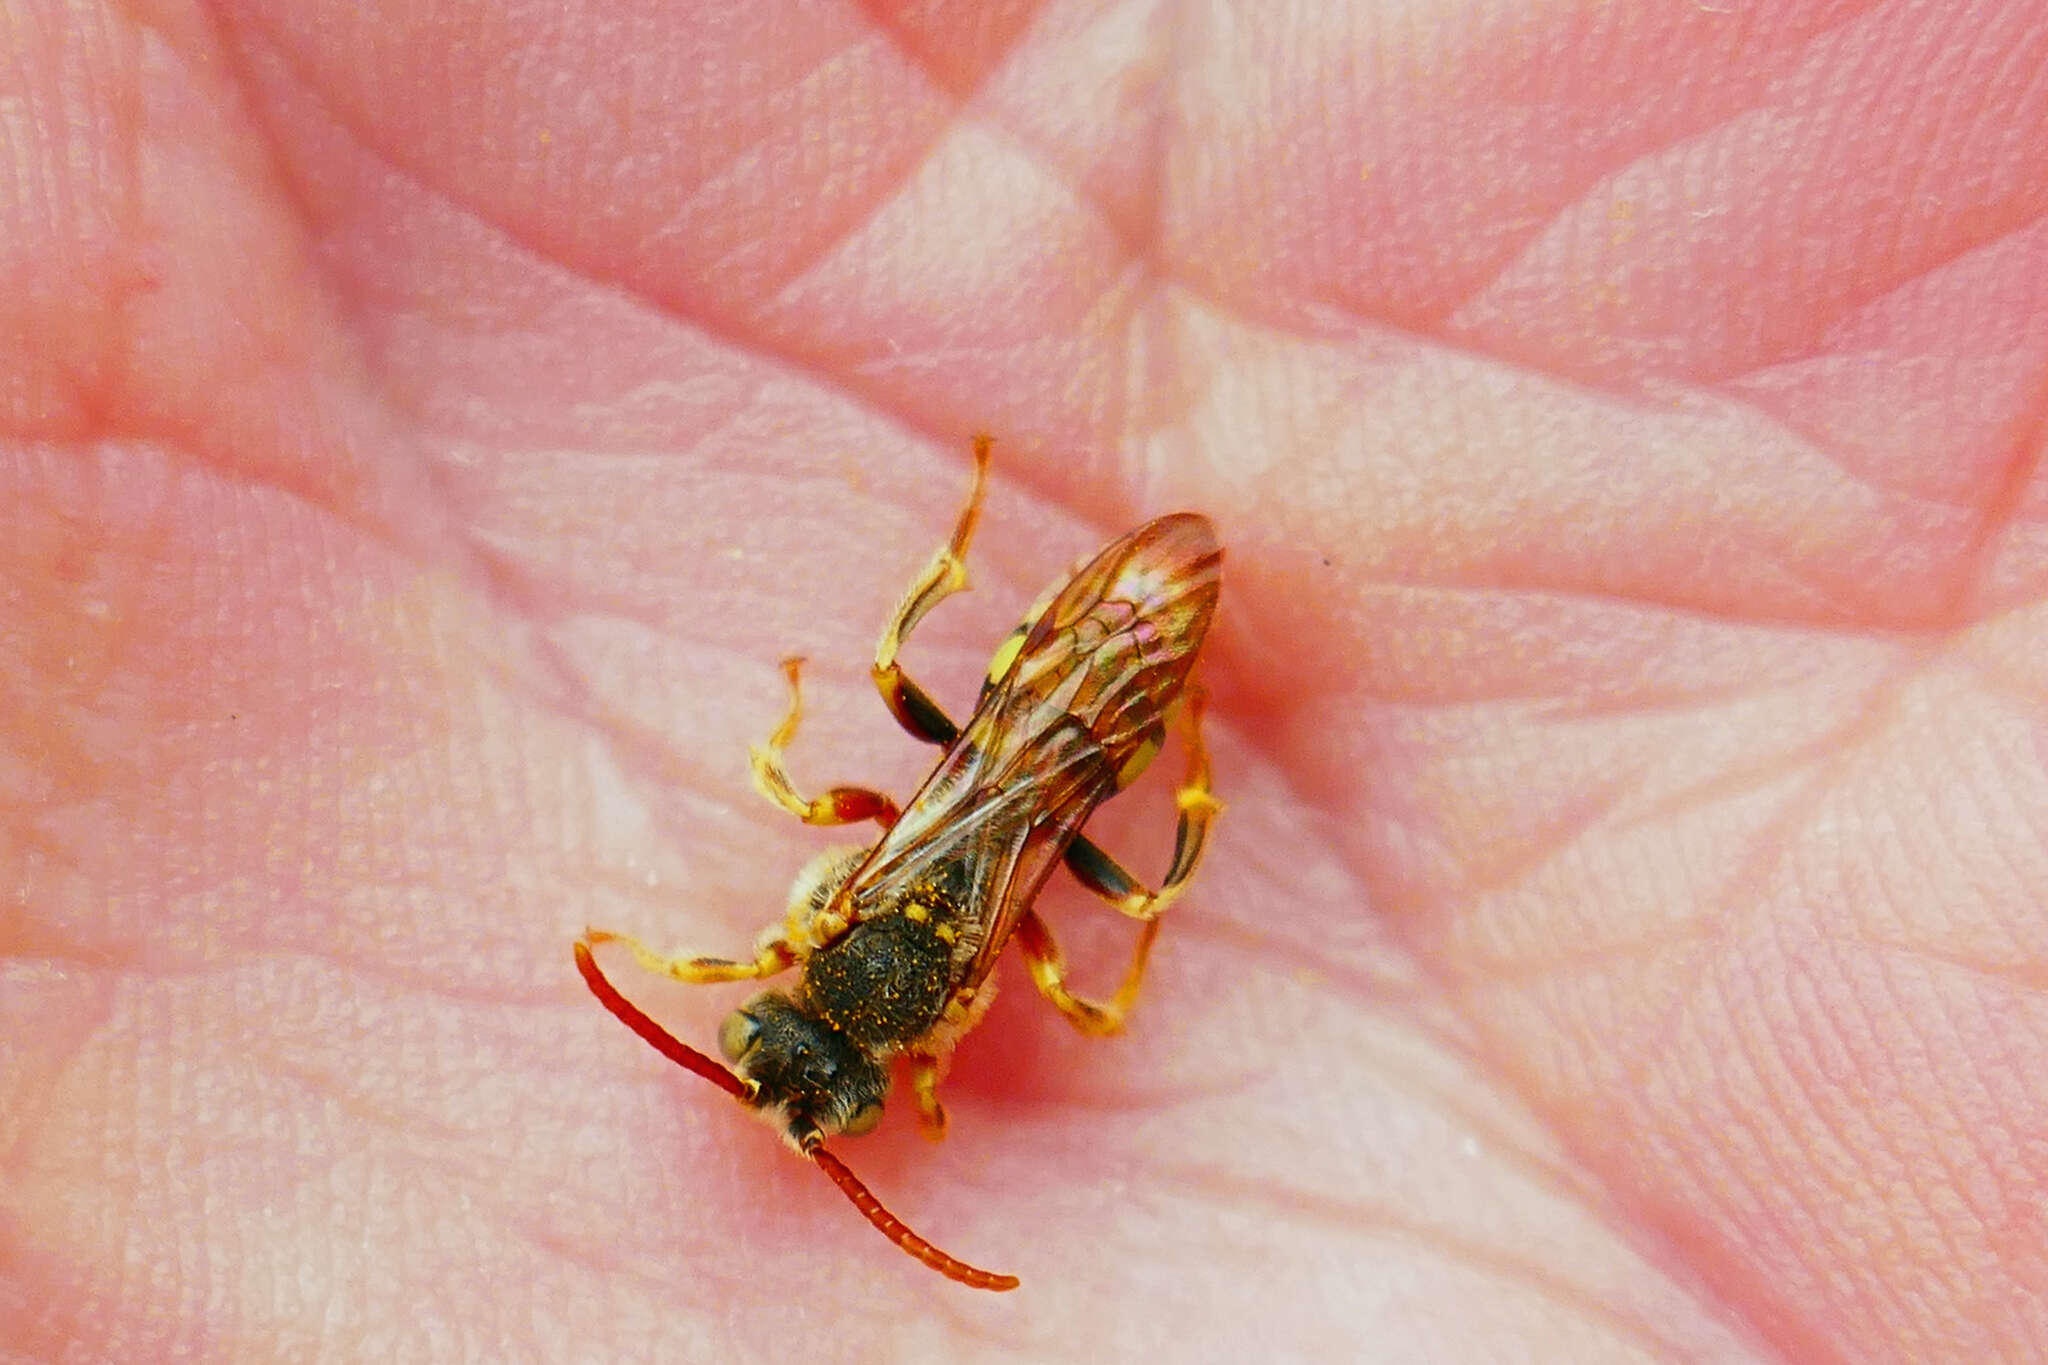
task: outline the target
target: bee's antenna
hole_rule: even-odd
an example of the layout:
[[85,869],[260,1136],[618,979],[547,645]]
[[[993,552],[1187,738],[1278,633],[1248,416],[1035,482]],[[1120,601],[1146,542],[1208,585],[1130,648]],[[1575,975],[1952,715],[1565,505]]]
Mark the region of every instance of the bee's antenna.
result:
[[573,944],[576,964],[588,988],[608,1010],[638,1036],[672,1062],[719,1086],[744,1103],[752,1104],[755,1099],[755,1089],[717,1061],[683,1043],[621,995],[598,967],[586,943],[580,940]]
[[930,1243],[889,1212],[848,1167],[828,1149],[814,1141],[806,1149],[808,1155],[840,1189],[874,1227],[907,1253],[947,1278],[971,1287],[1000,1292],[1017,1288],[1021,1281],[1015,1276],[984,1271],[959,1260]]

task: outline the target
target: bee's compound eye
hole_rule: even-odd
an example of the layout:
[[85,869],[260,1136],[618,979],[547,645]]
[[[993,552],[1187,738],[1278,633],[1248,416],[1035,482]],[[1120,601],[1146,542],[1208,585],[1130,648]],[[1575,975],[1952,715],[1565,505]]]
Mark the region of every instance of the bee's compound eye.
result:
[[741,1061],[754,1044],[760,1032],[759,1020],[744,1010],[736,1010],[725,1018],[719,1030],[719,1044],[721,1052],[727,1061],[735,1064]]
[[879,1101],[868,1101],[854,1111],[840,1128],[841,1133],[850,1136],[859,1136],[872,1131],[880,1122],[883,1112],[883,1104]]

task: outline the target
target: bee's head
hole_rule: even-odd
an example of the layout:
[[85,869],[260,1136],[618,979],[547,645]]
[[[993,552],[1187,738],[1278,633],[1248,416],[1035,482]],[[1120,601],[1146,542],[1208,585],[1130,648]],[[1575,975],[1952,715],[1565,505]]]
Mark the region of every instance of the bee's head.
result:
[[873,1129],[880,1119],[889,1083],[887,1068],[838,1029],[802,1009],[785,994],[771,991],[761,994],[727,1017],[719,1032],[720,1049],[740,1077],[752,1086],[754,1106],[776,1117],[792,1144],[807,1152],[823,1138],[837,1134],[860,1135]]

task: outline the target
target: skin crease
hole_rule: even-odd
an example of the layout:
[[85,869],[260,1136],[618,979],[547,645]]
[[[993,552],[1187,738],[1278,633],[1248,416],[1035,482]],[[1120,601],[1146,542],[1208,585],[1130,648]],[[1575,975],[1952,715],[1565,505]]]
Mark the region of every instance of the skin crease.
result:
[[[83,5],[0,6],[6,189],[0,196],[0,1361],[1120,1359],[1981,1362],[2048,1355],[2048,916],[2048,474],[2048,36],[2032,3],[1503,6],[789,5]],[[634,1041],[582,991],[568,944],[589,923],[703,951],[742,951],[830,832],[801,828],[747,791],[744,751],[780,714],[780,657],[812,658],[796,778],[908,790],[931,757],[890,725],[862,672],[885,612],[951,523],[974,429],[999,439],[973,594],[944,604],[909,646],[911,670],[959,714],[995,641],[1059,568],[1144,516],[1187,506],[1214,516],[1230,553],[1205,669],[1222,823],[1125,1037],[1079,1038],[1017,972],[946,1083],[954,1134],[929,1148],[900,1089],[881,1133],[837,1147],[897,1213],[949,1251],[1025,1281],[1007,1297],[950,1287],[890,1249],[759,1124]],[[1044,901],[1086,987],[1113,983],[1130,929],[1068,885]],[[625,991],[701,1047],[747,990],[672,987],[606,958]],[[1092,828],[1147,876],[1165,863],[1168,771]]]

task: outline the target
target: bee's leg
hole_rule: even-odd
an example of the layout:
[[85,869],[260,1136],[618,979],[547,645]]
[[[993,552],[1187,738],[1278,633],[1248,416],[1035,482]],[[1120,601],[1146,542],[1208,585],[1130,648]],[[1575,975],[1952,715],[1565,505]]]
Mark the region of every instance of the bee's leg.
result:
[[876,687],[899,724],[914,737],[939,745],[951,744],[959,729],[925,691],[901,670],[896,656],[916,625],[939,601],[969,586],[965,557],[979,517],[993,438],[979,433],[973,439],[973,476],[970,492],[948,543],[938,550],[906,594],[878,642],[871,671]]
[[1199,862],[1205,846],[1208,828],[1221,806],[1210,790],[1210,767],[1199,729],[1204,694],[1191,685],[1184,697],[1183,719],[1189,766],[1175,797],[1179,815],[1174,853],[1165,879],[1156,892],[1145,887],[1106,853],[1086,838],[1075,839],[1066,852],[1065,863],[1076,878],[1127,916],[1150,922],[1156,920],[1180,895]]
[[947,1130],[947,1112],[936,1094],[959,1039],[979,1025],[993,1003],[996,993],[995,978],[987,978],[975,985],[958,988],[949,995],[938,1022],[907,1049],[912,1092],[917,1105],[920,1130],[929,1140],[943,1140]]
[[945,1137],[948,1124],[947,1112],[937,1093],[942,1074],[942,1062],[937,1056],[913,1051],[909,1056],[912,1088],[921,1132],[928,1140],[939,1141]]
[[778,934],[765,938],[752,962],[708,957],[667,957],[650,949],[632,937],[594,929],[586,929],[582,941],[589,947],[613,941],[626,947],[643,968],[685,983],[704,984],[763,978],[777,974],[793,965],[797,956],[785,939]]
[[1066,985],[1066,963],[1056,940],[1035,911],[1026,911],[1019,921],[1015,934],[1033,980],[1039,991],[1083,1033],[1099,1036],[1118,1032],[1137,997],[1160,920],[1147,921],[1140,932],[1129,968],[1110,1002],[1096,1002],[1071,994]]
[[818,798],[806,799],[797,792],[783,764],[783,752],[796,733],[802,714],[800,671],[803,660],[794,658],[783,661],[783,668],[790,685],[790,700],[787,714],[766,742],[750,748],[750,764],[756,789],[773,802],[808,824],[830,826],[873,819],[886,829],[896,821],[900,812],[890,797],[870,789],[854,787],[834,787]]

